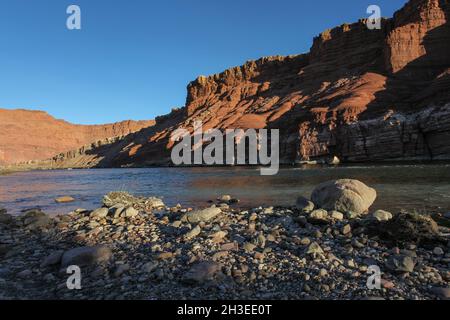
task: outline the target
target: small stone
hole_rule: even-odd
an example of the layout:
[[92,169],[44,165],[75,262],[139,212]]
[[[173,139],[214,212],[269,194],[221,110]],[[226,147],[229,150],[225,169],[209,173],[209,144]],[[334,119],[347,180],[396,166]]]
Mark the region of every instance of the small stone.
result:
[[244,244],[243,248],[246,252],[250,253],[254,251],[256,248],[257,247],[253,244],[248,242]]
[[170,252],[163,252],[165,253],[161,253],[158,255],[158,259],[161,260],[168,260],[172,258],[173,258],[174,254]]
[[306,252],[306,254],[323,254],[324,252],[323,250],[317,242],[314,242],[310,244]]
[[151,273],[152,272],[158,268],[158,263],[156,262],[149,262],[145,264],[142,268],[143,271],[147,273]]
[[223,195],[223,196],[219,198],[219,201],[226,203],[229,203],[232,199],[233,198],[229,195]]
[[227,243],[222,245],[221,247],[221,251],[233,251],[238,250],[238,246],[237,243],[233,243],[235,242],[231,243]]
[[442,256],[446,253],[444,251],[441,247],[436,247],[435,249],[434,247],[433,253],[434,255],[438,256]]
[[116,277],[119,277],[125,273],[130,270],[130,266],[127,264],[122,264],[118,265],[114,273],[115,278]]
[[328,213],[327,211],[322,209],[317,209],[319,210],[315,210],[310,213],[309,218],[314,221],[323,222],[328,222]]
[[344,226],[341,231],[343,235],[349,235],[352,231],[351,225],[348,224]]
[[381,282],[382,287],[386,289],[390,290],[395,288],[395,284],[393,282],[382,279]]
[[393,219],[393,217],[392,213],[382,210],[376,210],[372,215],[372,219],[374,219],[380,222],[386,222],[392,219]]
[[344,218],[344,214],[338,211],[331,211],[330,214],[331,218],[338,221],[342,221]]
[[138,216],[139,212],[138,210],[137,210],[133,207],[128,207],[125,211],[125,216],[128,218],[133,218],[137,216]]
[[182,225],[182,221],[178,220],[172,223],[172,227],[177,228],[177,229],[181,227]]
[[200,226],[196,226],[195,228],[190,231],[186,234],[185,233],[184,239],[189,241],[195,238],[200,234],[202,230]]
[[305,237],[306,238],[302,238],[300,241],[300,244],[306,246],[310,245],[311,244],[311,240],[310,239]]
[[255,259],[259,260],[263,260],[265,258],[265,254],[264,253],[256,252],[254,256]]
[[319,272],[319,277],[324,278],[322,277],[326,277],[328,275],[328,271],[325,269],[321,269]]
[[213,239],[213,241],[217,243],[224,239],[228,234],[228,232],[224,231],[219,231],[215,233],[209,236],[209,237]]

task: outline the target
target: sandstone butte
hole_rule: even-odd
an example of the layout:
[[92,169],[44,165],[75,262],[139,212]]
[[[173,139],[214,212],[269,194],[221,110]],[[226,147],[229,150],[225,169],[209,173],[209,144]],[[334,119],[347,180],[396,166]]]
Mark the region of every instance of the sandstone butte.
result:
[[314,39],[310,52],[302,55],[265,57],[208,77],[202,76],[188,85],[186,105],[156,119],[155,125],[121,139],[86,150],[82,149],[57,156],[41,165],[55,167],[108,167],[162,165],[170,164],[170,134],[177,128],[191,129],[194,120],[202,120],[205,128],[269,128],[280,129],[280,151],[283,163],[289,164],[337,157],[346,162],[422,160],[442,160],[450,158],[450,5],[448,0],[411,0],[392,17],[382,20],[382,30],[369,30],[364,20],[327,30]]

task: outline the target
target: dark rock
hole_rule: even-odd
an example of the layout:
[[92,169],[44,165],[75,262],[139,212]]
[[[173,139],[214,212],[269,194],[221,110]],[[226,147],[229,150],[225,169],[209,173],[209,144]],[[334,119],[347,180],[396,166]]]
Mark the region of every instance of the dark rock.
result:
[[90,247],[82,247],[73,249],[65,252],[62,257],[61,265],[62,269],[72,265],[75,265],[80,267],[92,265],[106,262],[110,260],[112,256],[112,252],[110,248],[106,246],[100,245],[102,246]]

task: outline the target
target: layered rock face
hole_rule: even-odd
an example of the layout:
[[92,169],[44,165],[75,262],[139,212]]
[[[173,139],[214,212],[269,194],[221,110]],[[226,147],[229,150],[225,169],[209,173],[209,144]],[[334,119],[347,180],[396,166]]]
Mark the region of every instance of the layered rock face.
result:
[[153,125],[154,121],[125,121],[118,123],[103,125],[94,125],[90,126],[76,125],[60,120],[54,118],[44,112],[38,111],[16,110],[8,110],[0,109],[0,165],[37,160],[47,159],[61,152],[68,151],[96,141],[112,137],[125,136],[149,126]]
[[[345,161],[422,160],[450,159],[450,5],[448,0],[411,0],[390,19],[383,20],[381,30],[369,30],[364,20],[325,31],[315,39],[310,52],[302,55],[266,57],[209,77],[202,76],[189,84],[186,106],[158,119],[155,126],[111,145],[107,154],[103,146],[98,166],[124,166],[170,164],[170,151],[174,144],[169,139],[171,133],[178,128],[192,130],[194,121],[201,120],[205,129],[265,128],[280,129],[280,152],[283,164],[314,160],[322,160],[336,156]],[[58,159],[57,163],[64,166],[64,159]]]

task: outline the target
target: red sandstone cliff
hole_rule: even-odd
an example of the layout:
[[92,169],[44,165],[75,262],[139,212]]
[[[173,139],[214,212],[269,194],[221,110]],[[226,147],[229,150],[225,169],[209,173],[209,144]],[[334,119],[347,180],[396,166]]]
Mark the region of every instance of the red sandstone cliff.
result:
[[95,141],[111,137],[124,136],[137,131],[154,124],[154,121],[125,121],[118,123],[103,125],[76,125],[60,120],[55,119],[46,113],[41,111],[15,110],[10,110],[0,109],[0,165],[37,160],[47,159],[61,152],[68,151],[77,148]]
[[[337,156],[345,161],[369,161],[392,160],[450,159],[450,0],[411,0],[391,18],[383,21],[381,30],[369,30],[363,20],[325,31],[315,39],[309,53],[295,56],[263,58],[209,77],[201,77],[189,84],[186,106],[158,119],[157,125],[109,146],[100,148],[97,166],[120,166],[162,164],[169,163],[171,144],[169,140],[171,132],[180,127],[191,128],[194,120],[202,120],[206,128],[280,128],[282,162],[289,163]],[[57,159],[56,163],[64,167],[65,157]]]

